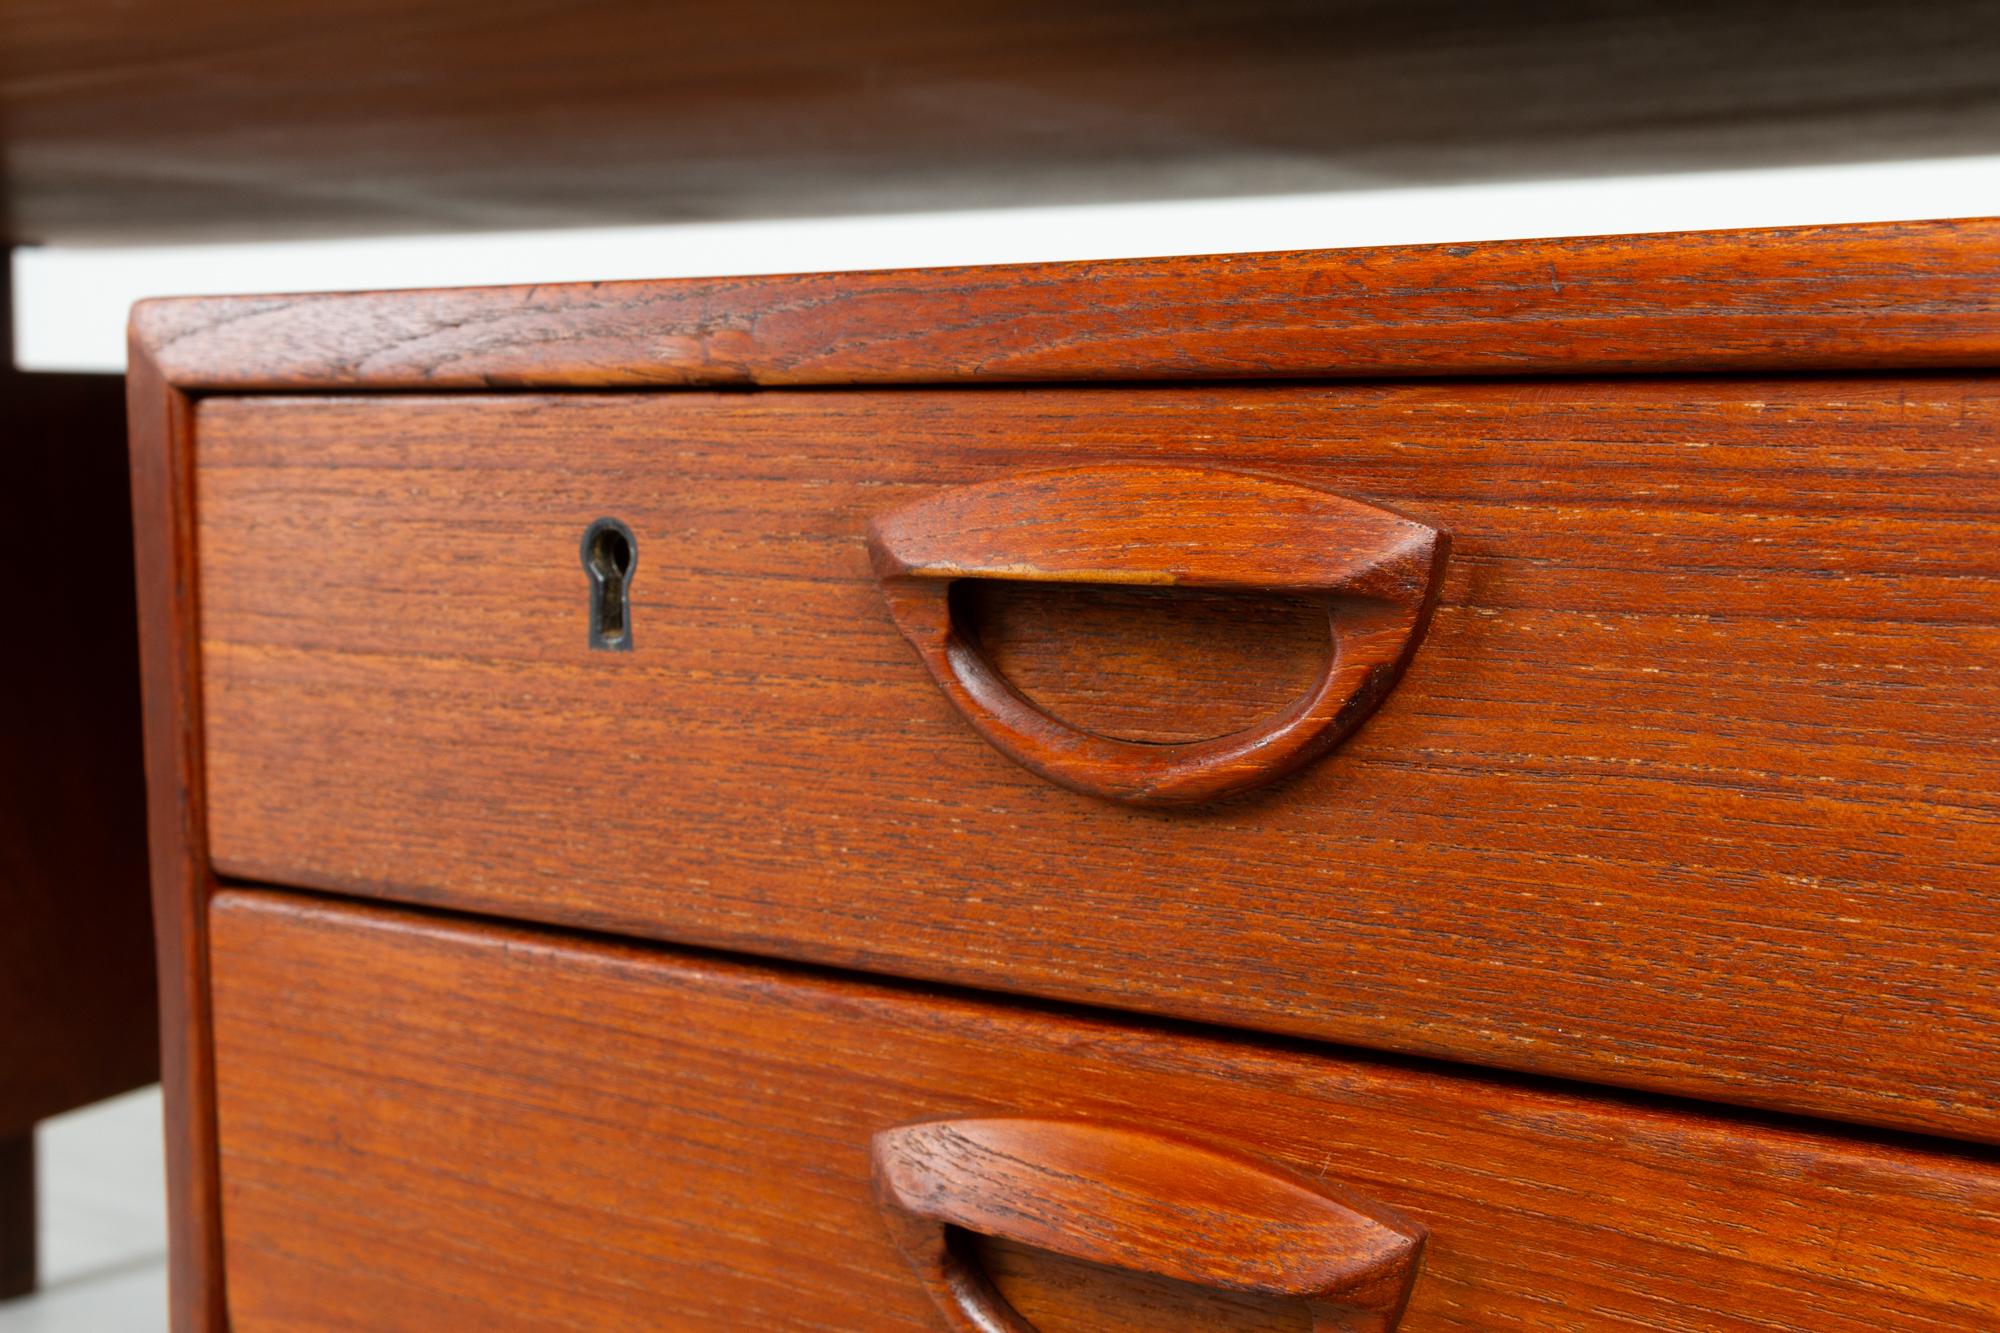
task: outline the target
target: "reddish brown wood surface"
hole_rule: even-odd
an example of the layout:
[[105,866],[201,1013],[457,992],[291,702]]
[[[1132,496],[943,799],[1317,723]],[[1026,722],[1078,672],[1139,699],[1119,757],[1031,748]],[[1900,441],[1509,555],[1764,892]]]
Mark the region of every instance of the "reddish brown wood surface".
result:
[[2000,220],[1753,231],[769,278],[561,285],[430,292],[175,300],[140,305],[134,327],[169,380],[189,390],[458,389],[1023,381],[1984,367],[2000,363]]
[[[0,467],[0,623],[7,627],[0,653],[0,1139],[30,1130],[37,1120],[151,1082],[157,1071],[154,968],[147,880],[144,778],[140,750],[140,698],[122,388],[116,377],[16,374],[8,367],[5,338],[0,336]],[[0,335],[5,331],[7,287],[0,277]]]
[[[203,554],[235,563],[223,584],[196,569],[189,390],[490,388],[1732,369],[1890,369],[1995,364],[1991,222],[967,272],[155,305],[137,321],[133,397],[156,887],[163,917],[177,1328],[221,1328],[223,1301],[205,976],[209,781],[231,812],[239,868],[566,921],[962,979],[1952,1133],[2000,1134],[1993,1108],[1993,753],[1992,390],[1973,377],[965,393],[541,399],[459,402],[208,404],[227,458],[202,484]],[[1140,459],[1253,466],[1412,510],[1462,534],[1436,637],[1392,705],[1320,770],[1203,815],[1202,836],[1176,841],[1170,816],[1077,809],[978,744],[911,668],[858,561],[864,519],[900,497],[1035,465]],[[1324,641],[1294,599],[996,584],[966,598],[987,653],[1023,694],[1074,724],[1129,739],[1197,740],[1261,718],[1314,678]],[[1162,1326],[1200,1304],[1225,1327],[1300,1327],[1283,1311],[991,1241],[978,1247],[1013,1305],[1033,1321],[1084,1330]],[[640,516],[639,644],[620,676],[586,653],[577,531],[605,511]],[[241,597],[210,624],[206,670],[196,637],[196,584]],[[236,710],[205,772],[203,694]],[[1903,1252],[1954,1239],[1927,1219]]]
[[[890,1240],[869,1185],[874,1134],[916,1120],[1017,1115],[1125,1126],[1218,1146],[1376,1201],[1428,1227],[1432,1239],[1402,1327],[1412,1333],[1492,1329],[1973,1333],[2000,1320],[2000,1170],[1990,1160],[1328,1057],[1309,1052],[526,932],[234,891],[214,903],[217,1046],[231,1323],[235,1329],[652,1328],[867,1331],[936,1329],[935,1310]],[[997,1275],[1011,1302],[1050,1329],[1194,1329],[1218,1307],[1126,1282],[1016,1246]],[[1213,1328],[1282,1327],[1298,1306],[1239,1301]]]
[[192,415],[189,399],[163,379],[142,344],[131,346],[126,380],[140,649],[144,692],[143,742],[147,799],[147,824],[159,983],[159,1066],[164,1095],[171,1326],[175,1333],[222,1333],[226,1328],[216,1180],[207,973],[207,898],[212,882],[208,861],[198,635],[192,471]]
[[[979,632],[982,649],[1014,688],[1051,712],[1100,735],[1171,742],[1209,738],[1257,726],[1308,693],[1325,673],[1329,629],[1324,606],[1305,599],[1277,596],[978,581],[955,590],[964,621]],[[1172,644],[1185,669],[1165,669],[1156,647]]]
[[[889,610],[940,688],[981,735],[1029,769],[1079,793],[1139,805],[1184,805],[1212,801],[1267,785],[1322,756],[1360,725],[1400,679],[1430,617],[1449,550],[1449,535],[1404,516],[1293,482],[1232,470],[1154,465],[1033,471],[938,492],[870,521],[867,548]],[[1167,742],[1102,735],[1040,708],[1000,673],[965,614],[964,585],[981,580],[1111,587],[1292,593],[1321,605],[1327,620],[1325,663],[1299,697],[1248,726],[1204,739]]]
[[[226,873],[1107,1003],[1601,1081],[1974,1136],[2000,1136],[2000,918],[1994,728],[2000,713],[2000,550],[1994,544],[2000,381],[1943,377],[1116,390],[204,401],[196,427],[212,851]],[[884,610],[864,544],[870,518],[942,488],[1059,464],[1185,459],[1193,454],[1383,504],[1453,532],[1455,550],[1429,636],[1402,685],[1341,749],[1266,793],[1190,812],[1135,812],[1060,790],[990,749],[939,694]],[[1054,714],[1132,734],[1188,722],[1153,706],[1157,681],[1209,694],[1254,717],[1294,682],[1299,661],[1199,660],[1166,621],[1132,610],[1071,641],[1058,621],[1002,635],[1001,669],[1027,676]],[[629,522],[639,544],[633,653],[591,653],[578,536],[603,513]]]
[[1299,1303],[1197,1286],[1064,1257],[1003,1241],[968,1236],[968,1247],[1012,1307],[1044,1333],[1056,1328],[1066,1333],[1129,1333],[1133,1329],[1161,1330],[1173,1333],[1313,1333],[1310,1313]]
[[1236,1152],[1142,1129],[1093,1121],[999,1117],[926,1121],[879,1131],[872,1139],[873,1180],[890,1232],[955,1333],[1035,1333],[1000,1293],[967,1237],[999,1238],[1085,1262],[1191,1284],[1304,1303],[1322,1333],[1393,1333],[1421,1265],[1424,1230],[1369,1200]]

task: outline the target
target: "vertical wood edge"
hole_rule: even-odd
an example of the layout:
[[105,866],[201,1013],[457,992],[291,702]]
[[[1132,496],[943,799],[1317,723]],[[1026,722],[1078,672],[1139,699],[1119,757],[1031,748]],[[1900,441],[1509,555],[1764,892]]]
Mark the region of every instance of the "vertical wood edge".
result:
[[127,389],[138,614],[143,687],[148,839],[160,991],[161,1062],[169,1219],[169,1304],[172,1333],[222,1333],[227,1327],[214,1101],[213,1038],[208,999],[206,906],[214,884],[207,853],[199,677],[191,399],[164,376],[146,341],[135,328],[129,340]]

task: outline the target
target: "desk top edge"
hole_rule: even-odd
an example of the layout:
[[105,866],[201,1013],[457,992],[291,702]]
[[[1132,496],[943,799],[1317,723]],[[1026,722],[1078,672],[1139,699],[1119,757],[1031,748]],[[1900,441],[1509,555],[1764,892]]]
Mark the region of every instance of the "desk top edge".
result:
[[731,387],[1571,374],[1790,372],[1985,368],[2000,365],[2000,218],[973,267],[399,291],[159,299],[134,307],[131,343],[174,387],[193,392],[406,391]]

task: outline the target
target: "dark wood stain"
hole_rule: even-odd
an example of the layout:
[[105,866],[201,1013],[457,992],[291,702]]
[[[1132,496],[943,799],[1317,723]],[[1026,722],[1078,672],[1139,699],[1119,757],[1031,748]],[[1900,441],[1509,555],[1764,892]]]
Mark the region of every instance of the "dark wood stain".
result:
[[150,1082],[158,1075],[158,1028],[147,881],[146,816],[122,388],[116,376],[21,374],[12,369],[6,251],[0,248],[0,420],[4,420],[6,484],[0,488],[0,617],[10,630],[0,661],[0,1159],[0,1297],[32,1288],[36,1278],[34,1127],[37,1121]]
[[0,17],[0,145],[6,153],[5,224],[12,239],[88,243],[453,231],[888,212],[995,205],[1273,194],[1387,185],[1931,157],[1990,152],[2000,135],[2000,29],[1986,0],[1819,0],[1811,5],[1682,0],[1670,5],[1554,0],[1498,5],[1471,0],[959,0],[946,6],[915,0],[742,0],[718,7],[616,0],[357,0],[15,0]]
[[0,1301],[32,1292],[37,1285],[39,1260],[38,1197],[35,1136],[32,1130],[0,1135]]
[[121,385],[115,377],[17,374],[0,369],[0,412],[5,414],[7,484],[0,491],[0,608],[11,634],[0,659],[0,1136],[30,1128],[38,1120],[152,1081],[156,1070],[157,1027],[147,876],[139,675]]

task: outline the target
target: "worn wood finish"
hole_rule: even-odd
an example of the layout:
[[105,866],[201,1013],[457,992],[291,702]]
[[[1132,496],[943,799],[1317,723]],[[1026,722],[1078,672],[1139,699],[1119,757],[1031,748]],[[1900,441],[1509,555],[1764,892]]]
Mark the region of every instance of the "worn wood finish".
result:
[[[1501,1329],[1973,1333],[2000,1321],[2000,1169],[1988,1156],[1840,1137],[1266,1045],[497,927],[245,892],[214,900],[215,1008],[232,1327],[239,1333],[268,1329],[610,1328],[930,1330],[937,1317],[885,1228],[870,1188],[870,1139],[883,1129],[935,1118],[1014,1116],[1126,1125],[1236,1151],[1397,1210],[1432,1233],[1402,1327],[1410,1333]],[[1065,1262],[1033,1275],[1034,1256],[1016,1249],[1004,1278],[1050,1329],[1188,1328],[1189,1305],[1115,1308],[1130,1291]],[[1275,1327],[1298,1307],[1270,1304],[1247,1314],[1242,1326]]]
[[[214,858],[238,875],[1087,1000],[1575,1077],[1970,1136],[2000,1137],[2000,848],[1993,726],[2000,713],[2000,551],[1994,544],[2000,382],[1982,376],[803,394],[204,400],[197,423],[203,646]],[[944,488],[1053,465],[1184,460],[1196,456],[1376,502],[1453,532],[1455,549],[1429,636],[1402,685],[1342,749],[1265,793],[1190,812],[1129,811],[1057,789],[987,747],[936,690],[883,607],[864,544],[869,519]],[[1176,679],[1255,713],[1272,683],[1234,657],[1209,664],[1136,612],[1085,644],[1015,635],[1010,661],[1036,658],[1045,708],[1088,695],[1096,724],[1141,733],[1155,717],[1154,681]],[[633,653],[591,653],[578,536],[603,513],[629,522],[639,544]]]
[[159,979],[159,1066],[164,1095],[171,1321],[174,1333],[226,1333],[216,1177],[207,967],[207,898],[213,883],[208,861],[195,557],[192,414],[190,398],[164,379],[143,344],[133,341],[126,378],[139,635],[144,690],[143,731],[149,855]]
[[[890,612],[945,695],[997,749],[1048,779],[1078,792],[1136,805],[1185,805],[1215,800],[1267,785],[1322,756],[1360,725],[1400,679],[1429,619],[1449,552],[1449,535],[1401,515],[1295,483],[1242,472],[1154,465],[1033,471],[938,492],[870,521],[867,550]],[[964,585],[983,580],[1101,586],[1293,593],[1320,603],[1328,624],[1324,664],[1301,696],[1248,727],[1203,739],[1167,742],[1102,735],[1041,708],[1001,675],[958,603]]]
[[669,221],[1031,203],[1221,196],[1419,183],[1991,152],[2000,132],[2000,32],[1984,0],[1822,0],[1811,8],[1714,0],[1658,5],[1556,0],[1500,6],[1464,0],[1177,0],[1171,6],[1122,0],[853,0],[838,6],[783,0],[705,7],[622,0],[285,0],[16,0],[0,10],[0,145],[8,162],[3,219],[12,238],[100,243]]
[[1235,1152],[1127,1126],[1087,1121],[1004,1117],[931,1121],[879,1131],[872,1142],[873,1180],[890,1232],[955,1333],[1035,1333],[996,1288],[966,1236],[1001,1237],[1074,1259],[1195,1284],[1305,1303],[1318,1333],[1394,1333],[1420,1267],[1425,1231],[1372,1202]]
[[377,390],[866,384],[1025,381],[1986,367],[2000,363],[2000,220],[1838,227],[855,274],[149,302],[135,309],[134,328],[169,380],[184,388],[220,391],[353,388]]

